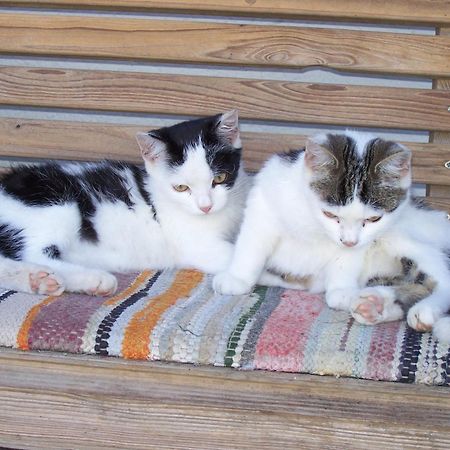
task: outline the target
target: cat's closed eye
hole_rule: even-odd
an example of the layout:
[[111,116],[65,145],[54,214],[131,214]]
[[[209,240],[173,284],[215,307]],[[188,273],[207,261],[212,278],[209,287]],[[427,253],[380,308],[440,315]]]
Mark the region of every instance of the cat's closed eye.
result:
[[174,185],[173,188],[178,192],[185,192],[189,190],[189,186],[181,184],[182,185]]
[[228,174],[224,172],[225,173],[221,173],[215,176],[214,175],[213,182],[213,186],[215,185],[224,183],[228,178]]
[[339,217],[334,214],[328,211],[324,210],[322,211],[325,216],[331,219],[337,220],[339,223]]
[[383,216],[374,216],[370,217],[364,220],[364,223],[374,223],[379,221],[382,217]]

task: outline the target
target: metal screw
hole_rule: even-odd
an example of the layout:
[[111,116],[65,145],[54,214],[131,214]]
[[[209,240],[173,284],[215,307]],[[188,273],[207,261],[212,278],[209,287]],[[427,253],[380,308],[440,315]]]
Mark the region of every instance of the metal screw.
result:
[[450,169],[450,161],[448,161],[444,163],[444,166],[448,169]]

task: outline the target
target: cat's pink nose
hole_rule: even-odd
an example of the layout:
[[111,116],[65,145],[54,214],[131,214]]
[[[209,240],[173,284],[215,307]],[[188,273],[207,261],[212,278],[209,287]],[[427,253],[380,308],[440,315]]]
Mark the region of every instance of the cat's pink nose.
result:
[[200,210],[204,212],[206,214],[211,210],[212,206],[213,205],[209,205],[209,206],[200,207]]
[[355,241],[345,241],[341,239],[341,241],[345,246],[349,247],[353,247],[359,242]]

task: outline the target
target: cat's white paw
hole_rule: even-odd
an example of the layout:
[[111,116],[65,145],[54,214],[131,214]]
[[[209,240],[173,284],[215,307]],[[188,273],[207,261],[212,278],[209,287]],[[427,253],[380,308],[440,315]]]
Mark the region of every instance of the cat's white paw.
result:
[[98,274],[98,278],[93,280],[93,286],[91,289],[87,289],[85,293],[96,296],[107,296],[111,295],[115,293],[117,289],[117,280],[115,276],[107,272],[102,272]]
[[402,318],[404,314],[400,305],[395,302],[395,293],[393,289],[387,286],[378,286],[376,287],[369,287],[361,290],[358,297],[350,304],[350,311],[353,318],[358,322],[367,325],[372,325],[383,322],[398,320]]
[[358,296],[358,290],[351,288],[345,288],[343,289],[337,289],[331,290],[326,292],[325,297],[327,305],[331,308],[341,310],[349,310],[351,304]]
[[65,290],[65,286],[63,278],[57,274],[53,273],[49,268],[41,267],[29,272],[29,283],[32,294],[33,293],[44,295],[49,295],[58,296],[62,294]]
[[216,292],[220,294],[233,295],[239,295],[246,294],[251,292],[253,286],[247,282],[236,277],[227,272],[223,272],[216,275],[213,280],[213,288]]
[[65,289],[64,279],[47,266],[24,262],[14,262],[6,268],[2,274],[2,287],[18,291],[32,294],[49,295],[61,295]]
[[420,332],[424,332],[431,331],[435,323],[439,318],[442,314],[440,310],[424,302],[420,302],[416,304],[408,311],[407,318],[408,325],[415,330]]
[[77,292],[95,296],[108,296],[114,294],[117,289],[117,280],[115,276],[107,272],[98,270],[85,270],[87,271],[73,274],[67,282],[67,289],[73,292]]
[[433,327],[433,334],[435,338],[436,338],[442,343],[450,345],[450,316],[439,318]]

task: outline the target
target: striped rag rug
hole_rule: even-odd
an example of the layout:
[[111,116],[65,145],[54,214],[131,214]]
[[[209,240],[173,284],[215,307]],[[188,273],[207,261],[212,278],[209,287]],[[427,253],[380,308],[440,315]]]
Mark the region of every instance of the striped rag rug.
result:
[[321,296],[298,291],[275,288],[256,287],[252,294],[240,296],[227,296],[215,294],[211,288],[211,277],[192,270],[167,270],[118,275],[119,285],[118,295],[108,298],[103,298],[72,294],[65,294],[59,297],[24,294],[11,291],[0,291],[0,346],[18,348],[24,350],[45,350],[115,356],[133,359],[169,361],[232,367],[250,370],[266,370],[352,377],[450,386],[450,348],[439,343],[428,333],[418,333],[408,328],[404,321],[387,323],[371,327],[355,323],[348,313],[329,309]]

